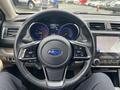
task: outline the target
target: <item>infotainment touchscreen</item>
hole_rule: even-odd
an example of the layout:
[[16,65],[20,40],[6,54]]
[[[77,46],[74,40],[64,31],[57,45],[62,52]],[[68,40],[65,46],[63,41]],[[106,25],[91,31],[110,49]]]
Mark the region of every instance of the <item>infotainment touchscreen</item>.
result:
[[120,37],[118,36],[96,36],[96,46],[97,52],[104,53],[120,53]]

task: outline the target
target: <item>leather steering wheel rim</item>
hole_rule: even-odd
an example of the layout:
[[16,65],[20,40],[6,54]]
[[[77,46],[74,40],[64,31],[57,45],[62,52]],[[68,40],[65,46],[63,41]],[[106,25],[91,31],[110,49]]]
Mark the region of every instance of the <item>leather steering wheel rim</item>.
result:
[[[85,21],[83,21],[76,16],[68,12],[59,10],[47,10],[49,11],[44,11],[36,14],[26,20],[24,24],[23,24],[18,32],[18,34],[17,34],[14,46],[14,52],[16,63],[17,66],[20,71],[24,77],[34,84],[40,87],[49,89],[53,89],[64,88],[74,84],[78,83],[83,76],[89,71],[91,66],[92,60],[94,58],[95,50],[94,40],[92,35],[90,31],[84,22]],[[57,85],[59,86],[48,86],[45,80],[40,80],[34,77],[26,68],[23,63],[24,62],[21,62],[18,58],[18,54],[20,47],[20,45],[22,41],[22,39],[27,32],[28,28],[29,28],[30,24],[39,18],[43,18],[48,16],[46,15],[50,16],[48,15],[55,15],[53,14],[58,15],[60,15],[71,19],[72,20],[73,20],[84,29],[85,33],[87,33],[89,41],[90,41],[91,45],[91,47],[89,49],[91,53],[91,56],[88,61],[86,61],[83,68],[82,69],[77,75],[70,79],[65,80],[63,84],[61,86]]]

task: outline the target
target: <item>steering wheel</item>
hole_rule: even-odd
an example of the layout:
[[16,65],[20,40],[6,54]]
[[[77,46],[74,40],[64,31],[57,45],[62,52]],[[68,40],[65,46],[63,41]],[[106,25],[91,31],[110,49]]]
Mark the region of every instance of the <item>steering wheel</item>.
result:
[[[46,11],[40,12],[27,19],[23,25],[21,27],[16,37],[15,43],[14,46],[14,52],[15,56],[16,64],[18,68],[24,77],[34,84],[40,87],[48,89],[59,89],[67,87],[72,85],[78,83],[81,79],[89,70],[91,66],[91,63],[94,57],[95,49],[93,37],[88,28],[83,21],[76,16],[68,12],[59,10],[50,10]],[[61,16],[73,21],[77,24],[79,29],[86,38],[85,42],[81,42],[80,40],[68,40],[65,38],[59,35],[50,35],[43,39],[38,41],[33,41],[25,43],[23,40],[24,37],[27,33],[28,29],[32,23],[38,20],[43,18],[47,18],[49,16]],[[26,67],[24,63],[29,61],[32,63],[36,63],[40,62],[40,64],[42,67],[44,73],[45,79],[43,80],[41,80],[37,78],[32,74],[30,72]],[[84,63],[83,67],[82,68],[74,77],[67,79],[66,80],[66,75],[68,68],[68,67],[70,64],[75,62],[76,60],[79,61],[83,61]],[[28,57],[30,58],[25,58],[25,53],[27,53],[27,48],[30,48],[28,47],[33,47],[36,54],[34,57],[35,58]],[[82,56],[79,55],[81,51],[84,55]],[[37,47],[35,50],[34,46],[38,46]],[[78,50],[80,51],[80,52],[75,51]]]

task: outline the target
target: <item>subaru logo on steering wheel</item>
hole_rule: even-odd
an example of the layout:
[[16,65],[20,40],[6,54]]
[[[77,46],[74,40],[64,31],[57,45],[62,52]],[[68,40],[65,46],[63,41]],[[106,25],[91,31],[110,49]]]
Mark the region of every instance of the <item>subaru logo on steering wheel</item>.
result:
[[53,56],[58,56],[62,54],[62,51],[59,49],[51,49],[48,51],[48,55],[49,54]]

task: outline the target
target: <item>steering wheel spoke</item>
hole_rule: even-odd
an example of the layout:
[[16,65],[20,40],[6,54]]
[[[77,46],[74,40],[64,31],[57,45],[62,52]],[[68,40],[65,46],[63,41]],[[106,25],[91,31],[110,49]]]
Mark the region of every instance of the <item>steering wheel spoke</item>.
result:
[[39,41],[33,41],[35,42],[31,42],[26,44],[22,44],[20,47],[20,49],[18,55],[18,59],[22,61],[23,62],[29,62],[30,63],[37,62],[37,52],[36,52],[38,44],[41,42]]
[[55,88],[55,87],[59,87],[63,86],[65,80],[66,74],[68,67],[69,66],[66,66],[58,68],[51,68],[43,66],[42,65],[45,76],[45,79],[48,86]]
[[76,41],[70,41],[71,45],[72,43],[73,51],[74,51],[73,54],[73,59],[79,61],[83,61],[90,60],[91,56],[90,51],[89,53],[89,48],[88,47],[90,46],[85,43],[83,43]]
[[39,44],[41,42],[39,41],[32,41],[32,42],[24,44],[22,44],[21,43],[20,48],[28,48]]

